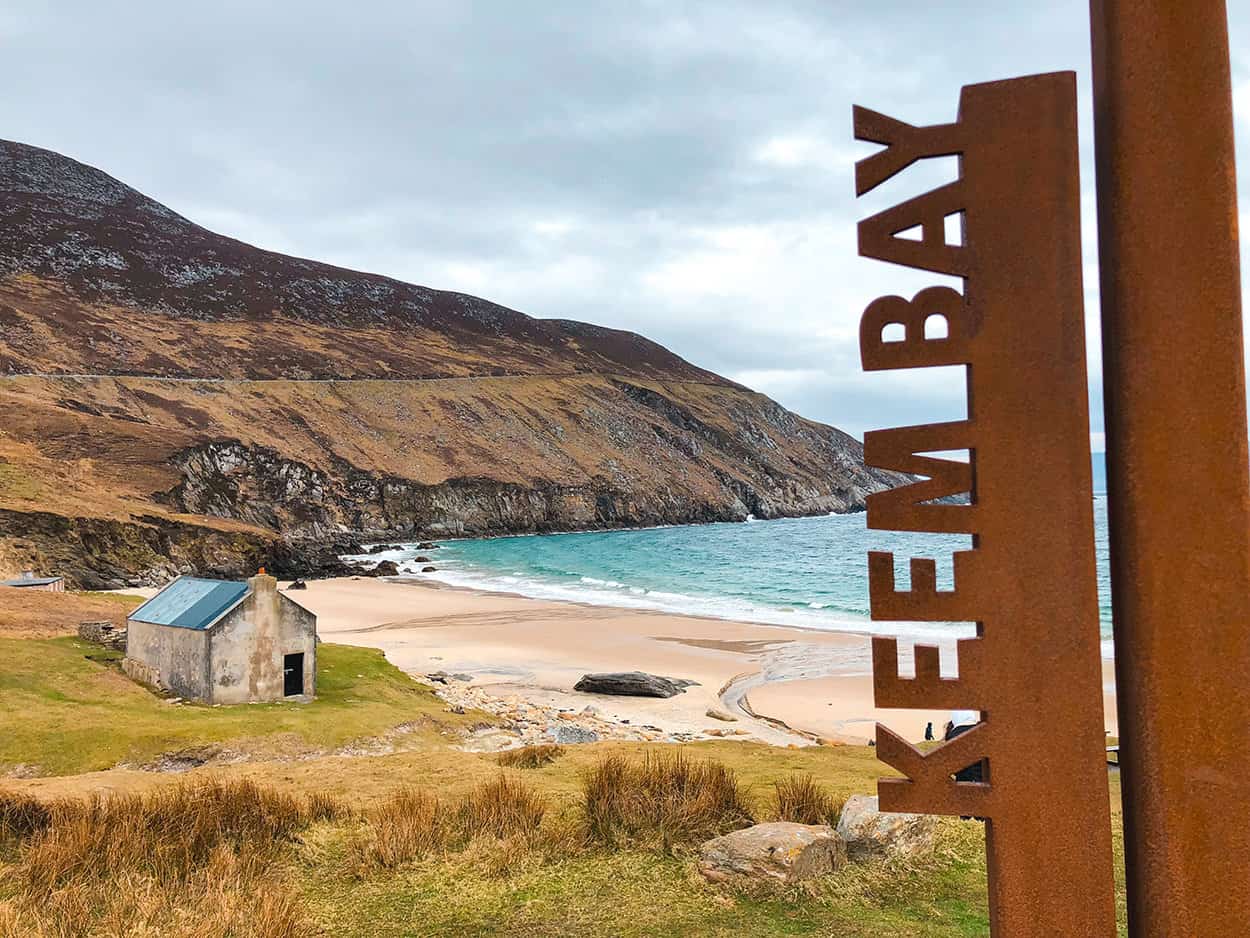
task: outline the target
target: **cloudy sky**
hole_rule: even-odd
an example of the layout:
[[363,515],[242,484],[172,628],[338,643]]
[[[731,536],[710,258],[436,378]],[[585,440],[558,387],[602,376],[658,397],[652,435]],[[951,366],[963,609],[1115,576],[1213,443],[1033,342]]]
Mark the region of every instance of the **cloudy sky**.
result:
[[[0,136],[48,147],[99,167],[209,228],[267,248],[483,296],[537,316],[571,318],[640,331],[693,361],[759,389],[802,413],[852,431],[963,415],[962,384],[949,370],[860,375],[855,331],[862,308],[880,293],[911,293],[935,278],[855,257],[855,221],[946,178],[946,165],[917,170],[857,203],[853,196],[852,162],[873,148],[851,140],[850,106],[863,104],[917,124],[952,120],[961,84],[1073,68],[1081,80],[1087,313],[1097,312],[1087,6],[1084,0],[943,0],[769,0],[541,0],[290,2],[0,0]],[[1231,0],[1243,200],[1243,229],[1250,226],[1250,0]],[[1101,430],[1097,332],[1090,318],[1095,447]]]

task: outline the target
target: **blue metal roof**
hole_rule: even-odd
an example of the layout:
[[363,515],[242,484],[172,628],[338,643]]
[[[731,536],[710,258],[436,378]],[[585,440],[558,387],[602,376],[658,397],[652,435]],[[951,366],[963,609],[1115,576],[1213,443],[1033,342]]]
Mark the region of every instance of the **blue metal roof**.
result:
[[20,578],[0,581],[0,586],[22,587],[51,585],[61,580],[61,577],[49,577],[45,578],[29,577],[23,577]]
[[129,618],[148,623],[203,630],[214,622],[249,591],[246,582],[224,581],[187,577],[180,577],[133,612]]

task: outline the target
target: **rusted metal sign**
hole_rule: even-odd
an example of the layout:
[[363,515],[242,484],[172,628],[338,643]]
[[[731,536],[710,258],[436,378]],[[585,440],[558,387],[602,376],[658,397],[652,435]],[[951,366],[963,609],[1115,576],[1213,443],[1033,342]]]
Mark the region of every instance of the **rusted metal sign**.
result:
[[[900,678],[895,639],[873,639],[875,701],[880,707],[973,709],[982,713],[976,728],[925,753],[878,725],[877,755],[905,776],[878,782],[882,810],[971,816],[985,819],[992,929],[998,936],[1106,936],[1115,935],[1112,860],[1104,745],[1101,657],[1094,554],[1081,265],[1075,75],[1059,73],[965,87],[956,123],[918,128],[859,107],[855,112],[856,137],[884,147],[856,165],[857,191],[862,195],[922,158],[958,154],[959,179],[859,223],[861,255],[965,279],[963,292],[936,285],[908,299],[892,295],[870,303],[861,320],[861,356],[865,370],[967,365],[967,420],[867,433],[864,457],[873,466],[924,476],[922,481],[868,498],[869,528],[973,534],[973,550],[954,554],[954,590],[939,590],[933,560],[911,559],[910,590],[896,590],[893,554],[870,554],[871,607],[874,620],[976,622],[978,637],[958,642],[958,678],[940,676],[937,647],[916,646],[915,678]],[[947,243],[945,219],[962,213],[962,243]],[[925,338],[925,322],[934,315],[946,319],[945,337]],[[983,781],[957,781],[953,775],[980,763]],[[885,341],[890,323],[904,327],[901,341]],[[968,450],[968,462],[932,454]],[[919,240],[898,236],[919,225]],[[943,498],[968,492],[966,505]]]
[[1136,938],[1250,935],[1250,620],[1250,490],[1228,24],[1225,0],[1095,0],[1091,3],[1112,586],[1120,727],[1129,931]]

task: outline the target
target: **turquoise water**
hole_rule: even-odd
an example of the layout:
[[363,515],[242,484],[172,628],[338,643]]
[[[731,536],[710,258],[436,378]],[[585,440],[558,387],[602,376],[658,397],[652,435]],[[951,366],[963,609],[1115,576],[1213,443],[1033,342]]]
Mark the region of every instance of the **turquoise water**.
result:
[[[421,575],[412,549],[380,555],[398,562],[405,573],[432,578],[454,585],[521,594],[538,598],[647,609],[801,627],[935,637],[971,635],[972,625],[953,623],[871,623],[868,618],[867,551],[884,550],[895,552],[899,586],[907,584],[907,557],[932,557],[937,561],[939,584],[951,586],[951,552],[971,548],[970,537],[866,530],[864,513],[813,518],[439,542],[443,545],[431,558],[438,572]],[[1094,503],[1099,592],[1104,638],[1110,639],[1110,608],[1105,497],[1097,496]]]

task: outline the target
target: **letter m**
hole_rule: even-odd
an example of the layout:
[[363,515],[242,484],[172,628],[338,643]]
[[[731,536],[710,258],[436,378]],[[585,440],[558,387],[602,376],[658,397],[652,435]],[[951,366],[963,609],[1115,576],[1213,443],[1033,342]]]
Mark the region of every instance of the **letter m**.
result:
[[[923,477],[904,485],[867,496],[868,528],[905,531],[970,534],[975,532],[976,507],[973,503],[975,447],[972,442],[974,428],[970,420],[871,431],[865,435],[864,452],[866,463],[872,467]],[[919,454],[968,449],[973,463]],[[939,501],[965,493],[969,495],[969,504]]]

